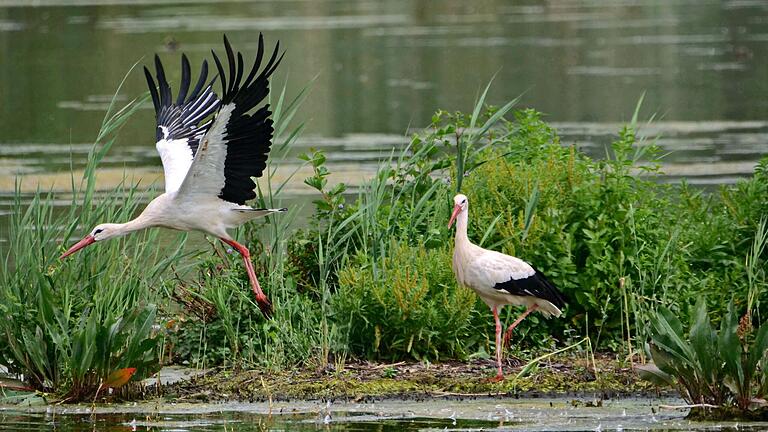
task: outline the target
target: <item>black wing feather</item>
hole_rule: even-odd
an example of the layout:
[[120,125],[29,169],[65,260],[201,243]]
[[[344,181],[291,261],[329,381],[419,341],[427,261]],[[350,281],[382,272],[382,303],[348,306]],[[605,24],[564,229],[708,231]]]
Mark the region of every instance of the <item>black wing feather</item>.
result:
[[225,78],[225,68],[214,52],[214,60],[221,79],[222,89],[221,106],[234,103],[234,107],[228,120],[224,137],[227,147],[224,169],[225,183],[219,195],[220,198],[233,203],[242,204],[256,197],[254,177],[260,177],[263,173],[271,146],[273,127],[269,105],[265,104],[249,115],[269,94],[269,78],[283,57],[277,58],[279,46],[278,42],[269,61],[257,76],[263,58],[264,46],[263,35],[260,34],[257,57],[246,80],[240,84],[244,71],[244,63],[240,52],[235,54],[225,35],[224,42],[227,58],[229,75]]
[[159,57],[155,55],[155,62],[157,87],[150,71],[144,66],[145,75],[155,110],[157,123],[156,140],[166,139],[170,140],[185,139],[195,155],[201,138],[211,126],[211,121],[202,122],[215,111],[219,103],[219,99],[213,91],[211,82],[203,90],[208,72],[207,60],[202,63],[199,79],[192,93],[187,96],[191,81],[190,65],[186,56],[182,54],[182,75],[180,85],[179,94],[174,104],[172,97],[172,92]]
[[222,92],[227,94],[226,75],[224,74],[224,70],[222,66],[221,62],[215,52],[215,51],[211,50],[216,66],[219,72],[219,77],[221,82],[222,88]]
[[160,96],[160,101],[163,106],[171,104],[171,90],[169,85],[166,79],[164,69],[158,55],[155,55],[155,64]]
[[225,48],[229,70],[230,83],[227,88],[226,92],[232,92],[234,88],[235,64],[235,60],[233,51],[231,46],[225,34],[224,39]]
[[565,305],[566,300],[563,294],[539,271],[534,266],[534,275],[521,279],[511,279],[502,283],[498,283],[493,287],[498,290],[503,290],[512,295],[519,296],[533,296],[548,301],[561,310]]
[[197,83],[193,91],[189,96],[189,100],[195,100],[202,89],[207,79],[208,69],[208,64],[206,60],[202,64],[200,75]]
[[157,114],[160,107],[160,102],[159,97],[155,83],[152,75],[145,65],[144,70],[145,76],[153,103],[154,108]]
[[190,85],[190,74],[191,76],[190,66],[189,62],[185,54],[182,54],[182,74],[180,86],[179,91],[176,102],[177,105],[181,105],[184,101]]
[[264,49],[263,39],[260,35],[257,54],[250,72],[244,84],[244,88],[248,86],[258,70],[258,67],[261,63],[263,59]]

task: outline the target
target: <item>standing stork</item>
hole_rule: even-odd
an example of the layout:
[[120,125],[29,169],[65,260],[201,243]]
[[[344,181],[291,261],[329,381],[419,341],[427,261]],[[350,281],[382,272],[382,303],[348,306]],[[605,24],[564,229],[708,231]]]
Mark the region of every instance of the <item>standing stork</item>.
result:
[[254,219],[287,209],[253,208],[245,204],[256,197],[254,177],[260,177],[265,169],[273,132],[273,127],[268,103],[253,111],[269,93],[269,78],[282,59],[282,54],[278,59],[279,41],[263,69],[264,41],[260,33],[256,58],[246,78],[243,57],[240,52],[234,53],[228,40],[224,37],[228,68],[227,74],[218,56],[212,51],[222,88],[221,99],[212,90],[213,80],[207,86],[208,63],[203,61],[198,82],[190,94],[190,66],[186,55],[181,55],[182,71],[179,93],[174,103],[160,58],[155,56],[157,87],[150,71],[145,66],[144,71],[156,113],[156,146],[163,164],[166,191],[152,200],[138,217],[126,223],[107,223],[98,225],[86,236],[61,255],[62,259],[91,244],[146,228],[158,226],[185,231],[197,230],[215,236],[238,251],[242,257],[258,306],[266,318],[271,316],[272,306],[257,280],[248,249],[234,240],[226,231]]
[[496,328],[496,352],[497,374],[491,381],[503,381],[501,361],[502,355],[501,332],[502,328],[499,317],[499,309],[507,304],[526,306],[526,311],[513,323],[507,328],[504,341],[508,342],[515,327],[531,312],[538,310],[546,317],[554,316],[559,317],[565,304],[563,294],[541,273],[528,263],[518,258],[482,248],[470,242],[467,234],[468,218],[468,201],[465,195],[459,194],[454,197],[454,208],[448,224],[449,229],[456,220],[455,243],[452,266],[457,282],[474,290],[493,312]]

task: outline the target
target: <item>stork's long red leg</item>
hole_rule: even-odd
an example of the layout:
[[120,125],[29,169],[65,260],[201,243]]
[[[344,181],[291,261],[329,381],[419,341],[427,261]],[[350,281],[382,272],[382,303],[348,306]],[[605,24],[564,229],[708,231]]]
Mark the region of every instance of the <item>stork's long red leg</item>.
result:
[[504,379],[502,371],[502,366],[501,362],[502,356],[501,335],[501,331],[502,327],[499,317],[498,310],[495,305],[492,309],[495,321],[496,329],[496,352],[497,374],[495,377],[490,379],[490,381],[495,382],[501,381]]
[[233,240],[221,238],[222,241],[231,246],[239,252],[243,259],[252,288],[256,298],[256,301],[261,311],[266,318],[271,318],[272,312],[272,304],[261,288],[257,279],[250,257],[250,252],[246,247]]
[[527,316],[538,308],[538,304],[534,304],[528,307],[526,311],[518,317],[516,321],[511,324],[507,329],[505,333],[504,342],[504,346],[508,346],[513,331],[516,326]]

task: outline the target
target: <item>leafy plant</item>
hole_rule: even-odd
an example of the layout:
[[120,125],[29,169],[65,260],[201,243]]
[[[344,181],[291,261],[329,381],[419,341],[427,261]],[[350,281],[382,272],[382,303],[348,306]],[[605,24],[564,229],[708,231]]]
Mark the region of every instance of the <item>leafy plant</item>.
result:
[[413,247],[405,244],[393,244],[390,248],[390,255],[377,264],[378,272],[374,273],[373,266],[364,262],[353,262],[341,271],[339,292],[333,298],[334,318],[348,338],[348,345],[352,352],[365,353],[370,357],[394,360],[406,357],[432,361],[447,357],[463,357],[476,351],[479,345],[487,341],[484,337],[478,338],[472,326],[472,318],[477,296],[470,290],[456,286],[450,267],[444,264],[450,261],[450,250],[443,248],[427,250],[423,245]]
[[721,322],[719,332],[714,329],[708,317],[706,303],[699,299],[689,333],[686,337],[682,324],[675,314],[667,308],[661,307],[652,322],[651,342],[646,347],[654,363],[638,367],[640,376],[657,384],[680,387],[682,396],[692,404],[735,405],[742,410],[748,410],[753,398],[761,398],[764,394],[760,378],[766,366],[766,352],[768,348],[768,325],[763,325],[754,333],[745,324],[741,324],[732,300],[728,305],[728,311]]
[[10,223],[8,252],[0,266],[0,309],[6,319],[0,321],[0,362],[8,367],[9,373],[21,375],[32,388],[61,394],[68,400],[79,400],[94,393],[102,382],[118,369],[135,368],[138,379],[145,377],[158,370],[162,338],[153,327],[160,298],[154,286],[163,284],[160,275],[183,256],[181,246],[162,251],[144,244],[155,241],[156,232],[146,231],[127,238],[106,243],[93,250],[85,250],[75,259],[59,263],[62,243],[84,228],[106,220],[125,220],[131,218],[140,204],[137,188],[122,184],[103,196],[96,194],[95,169],[113,143],[115,133],[144,100],[135,100],[116,112],[113,99],[79,184],[72,178],[72,196],[70,206],[63,214],[55,209],[55,195],[39,191],[34,193],[29,204],[23,204],[21,190],[17,187]]
[[[342,184],[332,184],[326,155],[313,150],[299,158],[313,172],[304,182],[314,189],[313,211],[306,222],[297,223],[296,212],[249,226],[242,232],[255,251],[255,262],[275,303],[278,319],[266,323],[251,314],[244,272],[215,260],[224,273],[201,285],[219,290],[219,296],[199,290],[220,312],[212,322],[187,321],[181,360],[197,360],[206,355],[212,364],[254,363],[272,368],[295,364],[326,365],[333,354],[382,358],[438,358],[487,353],[488,335],[493,333],[489,309],[476,302],[464,331],[478,337],[460,342],[455,334],[431,329],[432,321],[403,314],[398,304],[376,301],[371,292],[397,289],[404,297],[424,284],[443,283],[448,291],[455,289],[450,272],[437,278],[431,265],[449,269],[452,232],[446,228],[451,196],[459,188],[472,199],[469,237],[485,247],[525,258],[541,270],[571,299],[564,319],[545,320],[535,315],[514,336],[516,349],[546,349],[568,340],[567,333],[588,337],[595,348],[622,351],[630,358],[640,354],[659,304],[674,308],[686,321],[694,298],[704,298],[713,315],[725,314],[721,288],[728,285],[737,299],[748,299],[755,317],[760,317],[767,302],[763,270],[766,248],[756,249],[750,262],[743,259],[753,242],[756,225],[764,209],[768,180],[759,164],[754,178],[713,192],[659,183],[660,149],[643,135],[637,109],[631,122],[619,130],[603,160],[592,160],[573,146],[564,146],[555,130],[533,109],[512,110],[513,101],[499,108],[485,106],[486,88],[471,113],[437,111],[428,127],[414,134],[406,145],[382,160],[375,175],[362,184],[355,195]],[[285,183],[273,186],[271,175],[259,180],[265,207],[280,201]],[[408,342],[412,338],[436,346],[414,353]],[[444,258],[425,267],[416,250]],[[276,130],[286,130],[287,142],[295,139],[301,128],[291,132],[277,121]],[[410,273],[390,267],[399,259]],[[390,323],[377,336],[375,323]],[[507,321],[518,312],[513,308],[505,308]],[[210,262],[199,265],[200,271],[210,271]],[[427,308],[416,298],[414,308]]]

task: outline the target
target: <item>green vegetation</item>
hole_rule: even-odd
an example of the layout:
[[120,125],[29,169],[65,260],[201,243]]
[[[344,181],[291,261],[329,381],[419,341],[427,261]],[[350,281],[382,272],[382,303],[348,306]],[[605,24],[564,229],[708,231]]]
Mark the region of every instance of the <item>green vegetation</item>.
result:
[[[81,186],[73,186],[72,207],[65,216],[54,212],[51,194],[37,193],[31,206],[17,200],[9,252],[0,276],[0,308],[10,319],[1,322],[0,361],[36,388],[75,398],[89,397],[109,374],[124,367],[137,367],[140,379],[169,361],[198,367],[257,368],[275,371],[299,365],[316,370],[341,370],[348,359],[441,361],[488,358],[493,351],[493,321],[489,309],[469,290],[457,286],[450,269],[453,234],[446,226],[453,194],[460,190],[471,198],[469,237],[483,246],[519,256],[534,264],[562,289],[569,300],[564,318],[547,320],[533,313],[513,336],[512,348],[522,357],[569,346],[586,360],[594,348],[611,352],[621,359],[645,359],[644,342],[653,337],[650,353],[666,382],[678,383],[696,400],[698,384],[685,375],[696,361],[695,337],[701,332],[743,349],[742,359],[725,359],[738,386],[711,390],[737,404],[762,393],[762,359],[767,297],[765,226],[759,218],[768,212],[768,158],[763,159],[752,178],[713,192],[655,182],[659,172],[659,148],[639,137],[637,116],[619,132],[604,160],[591,160],[574,147],[564,147],[555,132],[535,110],[486,107],[484,92],[472,114],[437,112],[430,125],[380,164],[377,174],[351,195],[343,184],[329,184],[325,155],[318,150],[299,156],[314,173],[304,182],[318,192],[311,211],[295,205],[289,213],[250,224],[237,234],[253,253],[255,268],[275,307],[274,319],[265,321],[256,307],[240,259],[217,242],[199,256],[184,256],[182,242],[166,251],[141,246],[156,242],[157,229],[103,244],[62,265],[56,261],[62,240],[100,221],[130,219],[140,206],[136,190],[127,186],[96,199],[93,171],[110,144],[95,150]],[[286,183],[272,184],[275,167],[285,158],[304,125],[288,128],[306,92],[289,101],[282,93],[274,103],[276,136],[267,176],[261,179],[257,206],[280,207]],[[757,342],[728,340],[736,310],[747,310],[744,326],[758,327]],[[674,319],[696,323],[689,343]],[[112,132],[137,105],[131,105],[107,124]],[[664,363],[659,357],[682,350],[691,356]],[[714,337],[707,317],[722,322],[720,336]],[[506,307],[502,318],[508,321],[520,311]],[[676,346],[663,343],[674,336],[661,322],[674,329]],[[312,213],[307,222],[297,222],[298,214]],[[730,307],[723,301],[724,290],[734,299]]]
[[[462,178],[462,191],[471,197],[470,236],[481,245],[526,258],[548,275],[570,298],[565,320],[545,320],[533,314],[514,336],[513,347],[519,352],[548,350],[590,337],[589,346],[618,353],[620,358],[645,359],[644,342],[650,337],[649,324],[661,305],[670,308],[685,320],[698,297],[706,299],[715,318],[726,313],[721,290],[727,286],[737,305],[751,304],[756,323],[765,313],[765,250],[752,250],[761,213],[768,210],[768,158],[759,163],[754,178],[711,192],[659,183],[659,149],[652,143],[638,138],[639,125],[636,118],[620,131],[605,160],[593,161],[572,147],[563,147],[557,135],[533,109],[513,111],[509,105],[499,109],[476,110],[471,114],[437,112],[430,127],[413,136],[408,146],[382,162],[379,171],[355,195],[344,199],[345,186],[329,184],[325,157],[320,151],[300,156],[315,172],[304,182],[318,191],[313,217],[297,233],[271,236],[270,263],[279,263],[269,285],[284,310],[273,324],[262,324],[262,332],[272,328],[278,352],[265,345],[251,347],[228,361],[275,370],[300,362],[316,368],[354,358],[388,361],[414,359],[430,362],[448,359],[487,358],[492,349],[493,323],[490,312],[471,291],[456,286],[450,270],[452,232],[445,228],[451,200]],[[238,329],[244,341],[263,337],[251,323]],[[183,328],[180,334],[209,342],[223,337],[221,332],[200,338],[197,330],[187,333]],[[230,303],[239,317],[250,315],[236,303]],[[520,312],[508,308],[507,321]],[[290,233],[289,225],[274,228]]]
[[[657,384],[678,387],[682,396],[690,403],[704,408],[713,406],[733,407],[739,410],[737,416],[749,418],[756,417],[749,412],[755,401],[761,401],[768,390],[768,385],[764,373],[768,359],[768,325],[764,324],[757,330],[753,329],[747,315],[740,320],[732,301],[728,305],[728,311],[721,321],[719,332],[715,331],[710,321],[704,301],[698,301],[688,336],[684,334],[682,322],[668,309],[661,306],[652,323],[652,341],[647,348],[653,360],[651,364],[639,368],[642,377]],[[707,411],[693,410],[692,416],[699,416]],[[727,416],[734,416],[733,411],[727,410]],[[761,414],[764,419],[767,412],[763,409]]]
[[[698,406],[691,413],[692,417],[713,418],[713,414],[701,408],[720,407],[720,417],[767,418],[768,412],[762,404],[755,405],[755,401],[761,401],[768,390],[768,382],[764,374],[768,360],[768,324],[764,323],[756,330],[753,326],[751,306],[759,288],[751,285],[749,292],[746,312],[740,316],[736,311],[733,300],[728,303],[727,311],[720,323],[719,333],[713,329],[704,299],[698,301],[691,319],[690,331],[686,337],[681,321],[666,307],[659,307],[651,322],[651,342],[646,348],[654,362],[638,368],[642,377],[657,384],[678,387],[682,396],[690,403]],[[749,255],[746,260],[748,279],[753,282],[755,273],[764,273],[764,268],[757,269],[759,257],[767,245],[766,226],[768,220],[763,219],[760,223]],[[753,410],[756,406],[761,409]]]
[[156,242],[157,231],[148,231],[117,241],[108,242],[96,250],[83,253],[81,258],[64,263],[58,262],[62,243],[98,223],[110,220],[126,220],[136,212],[142,201],[135,187],[124,184],[104,195],[96,194],[94,170],[111,146],[115,132],[141,103],[134,101],[118,112],[109,111],[97,139],[102,145],[91,152],[83,179],[79,184],[72,178],[73,192],[69,209],[63,215],[55,210],[53,193],[38,191],[29,203],[23,203],[18,189],[10,222],[9,249],[0,266],[0,306],[4,319],[0,321],[0,363],[7,366],[9,373],[23,375],[28,386],[41,391],[54,391],[65,399],[77,400],[93,396],[100,385],[111,373],[123,368],[135,367],[137,379],[149,376],[159,369],[163,338],[153,327],[157,320],[157,305],[163,300],[156,287],[161,285],[169,267],[180,260],[181,246],[159,253],[157,248],[145,246]]

